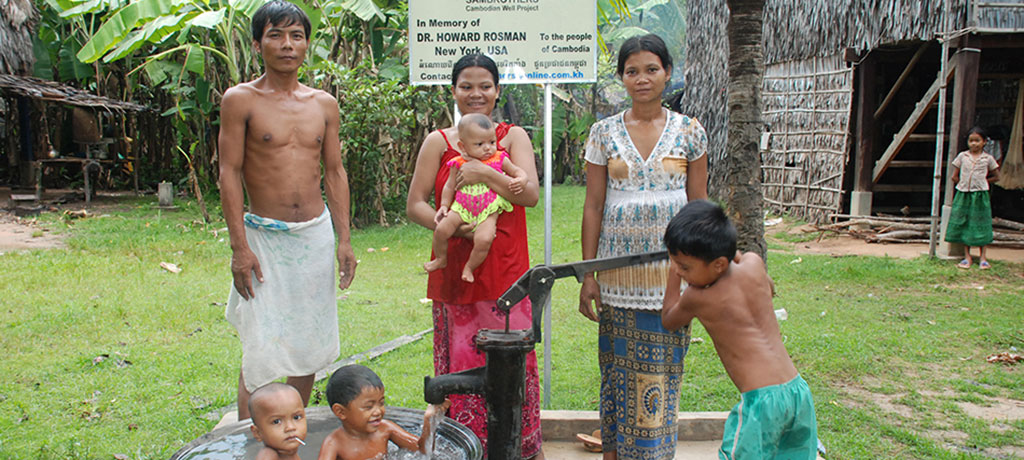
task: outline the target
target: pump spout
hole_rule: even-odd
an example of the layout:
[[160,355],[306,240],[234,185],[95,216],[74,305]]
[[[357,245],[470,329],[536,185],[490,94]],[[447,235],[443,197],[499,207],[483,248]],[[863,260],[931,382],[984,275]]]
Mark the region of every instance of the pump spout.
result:
[[424,391],[425,401],[430,404],[441,404],[450,394],[474,394],[483,395],[485,387],[485,366],[465,370],[460,372],[447,374],[435,377],[424,377]]

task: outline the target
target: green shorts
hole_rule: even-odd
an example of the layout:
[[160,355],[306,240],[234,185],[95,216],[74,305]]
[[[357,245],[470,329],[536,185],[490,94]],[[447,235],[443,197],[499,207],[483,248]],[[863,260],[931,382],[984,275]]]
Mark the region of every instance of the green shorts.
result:
[[719,452],[719,458],[724,460],[745,459],[815,459],[817,455],[817,429],[812,395],[806,382],[799,375],[787,383],[759,388],[743,393],[741,402],[734,407],[726,420],[722,445]]

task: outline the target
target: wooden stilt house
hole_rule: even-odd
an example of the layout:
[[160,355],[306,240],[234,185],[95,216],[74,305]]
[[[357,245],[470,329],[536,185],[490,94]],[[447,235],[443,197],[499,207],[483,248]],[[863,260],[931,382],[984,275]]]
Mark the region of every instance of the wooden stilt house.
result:
[[[904,0],[844,1],[767,0],[763,25],[765,66],[762,94],[765,135],[762,140],[762,178],[766,207],[818,223],[837,213],[868,214],[881,212],[931,216],[937,156],[941,178],[939,190],[944,201],[951,199],[952,185],[947,177],[949,161],[966,147],[965,134],[975,124],[989,129],[994,153],[1003,153],[1020,138],[1011,138],[1019,90],[1024,74],[1024,0]],[[728,48],[725,32],[729,14],[723,0],[688,0],[688,42],[684,65],[686,84],[680,108],[703,122],[711,139],[711,192],[724,180],[715,165],[725,158],[727,64]],[[938,98],[946,81],[948,85],[940,147]],[[946,63],[942,62],[944,36],[948,45]]]

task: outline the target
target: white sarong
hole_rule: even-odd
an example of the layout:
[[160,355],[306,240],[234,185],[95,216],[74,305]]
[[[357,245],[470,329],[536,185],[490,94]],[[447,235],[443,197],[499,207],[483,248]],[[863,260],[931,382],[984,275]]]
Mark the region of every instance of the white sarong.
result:
[[319,217],[305,222],[285,222],[246,213],[244,217],[246,238],[260,265],[265,282],[261,283],[253,277],[254,296],[246,301],[232,285],[225,313],[227,320],[236,328],[243,345],[242,372],[247,390],[251,391],[278,378],[314,374],[336,360],[340,350],[336,304],[334,234],[329,212],[326,208]]

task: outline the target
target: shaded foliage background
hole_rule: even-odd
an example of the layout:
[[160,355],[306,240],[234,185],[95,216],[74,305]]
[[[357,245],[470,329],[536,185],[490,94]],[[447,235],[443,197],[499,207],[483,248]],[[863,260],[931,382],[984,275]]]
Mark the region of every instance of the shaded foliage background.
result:
[[[132,139],[125,155],[139,155],[140,188],[152,191],[161,180],[176,183],[181,190],[201,189],[204,194],[215,194],[218,168],[217,139],[220,97],[229,86],[254,79],[263,72],[258,55],[253,52],[249,27],[251,15],[267,0],[35,0],[42,16],[35,35],[36,75],[82,88],[103,96],[138,102],[156,109],[154,113],[104,119],[112,136]],[[338,99],[342,122],[340,130],[345,166],[349,173],[354,223],[388,225],[404,218],[404,201],[419,145],[429,131],[450,125],[452,101],[448,87],[415,87],[408,85],[407,0],[294,0],[309,14],[312,24],[310,46],[299,78],[304,84],[327,91]],[[598,0],[600,60],[598,84],[555,85],[552,123],[555,183],[583,181],[582,150],[592,122],[620,110],[627,101],[614,75],[614,50],[623,39],[655,29],[673,43],[681,42],[682,32],[678,0]],[[543,89],[535,85],[506,86],[494,118],[522,125],[533,137],[539,166],[543,149]],[[129,175],[120,175],[121,181],[108,186],[128,187]]]

